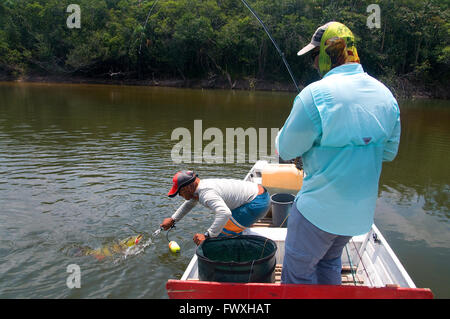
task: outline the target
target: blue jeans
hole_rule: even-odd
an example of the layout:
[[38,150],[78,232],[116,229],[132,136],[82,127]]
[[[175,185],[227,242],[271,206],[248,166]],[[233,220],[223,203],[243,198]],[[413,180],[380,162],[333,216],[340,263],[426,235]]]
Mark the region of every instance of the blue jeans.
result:
[[282,271],[281,282],[288,284],[308,284],[341,285],[341,270],[342,268],[341,257],[343,249],[352,236],[342,236],[329,233],[322,230],[312,224],[299,212],[294,202],[289,216],[287,234],[285,244],[285,253]]
[[263,194],[258,195],[250,202],[232,210],[232,216],[224,227],[220,235],[218,236],[233,236],[240,235],[244,229],[248,228],[261,218],[266,215],[270,207],[270,197],[268,192],[265,190]]

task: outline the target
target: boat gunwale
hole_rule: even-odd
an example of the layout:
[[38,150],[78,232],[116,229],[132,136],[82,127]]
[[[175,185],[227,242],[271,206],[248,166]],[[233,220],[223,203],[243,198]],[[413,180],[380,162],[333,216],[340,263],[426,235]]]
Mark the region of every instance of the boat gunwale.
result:
[[216,282],[193,280],[168,280],[166,287],[170,299],[433,299],[433,292],[428,288],[388,287],[350,286],[338,285],[318,285],[296,284],[268,283],[234,283]]

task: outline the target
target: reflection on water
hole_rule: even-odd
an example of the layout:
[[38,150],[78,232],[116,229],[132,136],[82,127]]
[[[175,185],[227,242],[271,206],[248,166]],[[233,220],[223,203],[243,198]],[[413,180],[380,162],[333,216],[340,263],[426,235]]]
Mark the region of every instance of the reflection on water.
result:
[[404,101],[400,103],[402,123],[401,141],[398,156],[393,162],[384,164],[380,184],[379,195],[375,217],[376,224],[386,236],[390,244],[413,279],[417,286],[431,288],[437,298],[450,297],[450,273],[448,265],[450,264],[450,198],[449,194],[450,182],[450,169],[448,162],[450,155],[450,109],[447,101]]
[[[401,233],[405,234],[405,238],[413,238],[423,240],[433,247],[450,248],[449,216],[450,200],[449,194],[450,186],[450,167],[447,162],[450,157],[450,132],[449,128],[450,111],[445,102],[437,101],[424,101],[420,102],[411,102],[401,107],[402,123],[402,129],[401,142],[398,156],[395,162],[384,164],[380,185],[379,204],[394,205],[397,218],[405,218],[401,221],[394,224],[405,229]],[[435,232],[437,229],[441,230],[438,237]],[[387,211],[379,209],[381,213]],[[384,215],[392,217],[394,214]],[[410,230],[407,225],[412,225]]]
[[[202,119],[203,128],[216,127],[223,131],[228,127],[280,128],[289,114],[294,96],[287,93],[261,92],[211,91],[134,87],[76,85],[2,84],[0,88],[0,237],[0,296],[6,298],[26,297],[55,298],[167,298],[165,283],[168,278],[179,278],[196,250],[192,238],[196,232],[204,232],[213,221],[213,213],[198,205],[169,235],[181,246],[181,254],[173,255],[168,250],[165,233],[154,234],[163,218],[170,216],[182,202],[180,198],[167,199],[173,173],[181,169],[194,169],[203,177],[243,178],[252,164],[174,164],[171,159],[171,150],[176,141],[171,141],[171,132],[177,127],[185,127],[192,131],[194,119]],[[399,154],[396,160],[383,166],[376,216],[376,223],[418,286],[431,288],[437,297],[450,297],[449,189],[450,113],[445,101],[401,102],[402,134]],[[115,262],[100,262],[88,256],[75,257],[67,252],[71,247],[80,246],[98,247],[106,243],[142,233],[146,239],[142,251]],[[66,288],[66,266],[74,263],[81,267],[82,289]],[[430,276],[430,270],[439,270],[439,278]]]

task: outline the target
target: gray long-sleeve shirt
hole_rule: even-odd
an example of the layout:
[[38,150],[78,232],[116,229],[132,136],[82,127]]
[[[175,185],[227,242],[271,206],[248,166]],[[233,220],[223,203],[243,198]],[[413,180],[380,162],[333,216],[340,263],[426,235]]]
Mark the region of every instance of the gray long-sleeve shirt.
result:
[[258,195],[258,185],[254,183],[245,181],[229,179],[201,179],[195,193],[198,195],[198,200],[192,199],[184,202],[171,217],[177,222],[183,218],[198,202],[215,212],[215,219],[208,231],[211,237],[215,237],[219,235],[225,225],[231,216],[231,210],[250,202]]

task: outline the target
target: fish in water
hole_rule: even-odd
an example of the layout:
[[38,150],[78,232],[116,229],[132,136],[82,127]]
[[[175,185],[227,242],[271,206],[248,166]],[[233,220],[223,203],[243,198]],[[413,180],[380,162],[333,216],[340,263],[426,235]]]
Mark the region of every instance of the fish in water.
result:
[[93,249],[89,247],[81,247],[76,254],[78,256],[93,256],[100,261],[106,257],[114,256],[113,255],[121,253],[125,253],[129,248],[134,246],[138,244],[142,239],[144,235],[139,235],[135,236],[131,236],[124,239],[118,242],[102,246],[96,249]]

